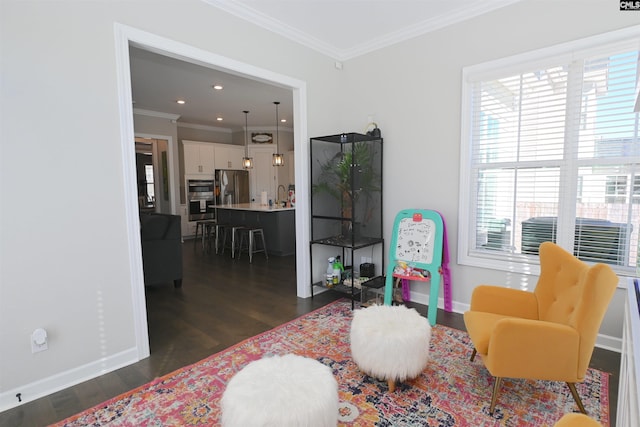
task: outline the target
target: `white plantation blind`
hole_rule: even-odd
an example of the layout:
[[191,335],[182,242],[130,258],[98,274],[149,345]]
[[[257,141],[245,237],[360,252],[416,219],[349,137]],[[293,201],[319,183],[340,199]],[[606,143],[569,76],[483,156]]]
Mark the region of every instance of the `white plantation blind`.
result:
[[639,39],[631,43],[619,43],[552,58],[538,57],[525,63],[515,60],[506,68],[504,59],[494,70],[484,64],[481,72],[472,68],[465,70],[463,109],[463,135],[467,135],[461,161],[461,225],[466,229],[461,233],[460,248],[468,258],[504,260],[526,263],[537,260],[538,248],[543,241],[555,241],[585,261],[610,263],[620,272],[634,271],[638,257],[638,233],[640,226],[640,150],[638,114],[634,110],[638,83]]

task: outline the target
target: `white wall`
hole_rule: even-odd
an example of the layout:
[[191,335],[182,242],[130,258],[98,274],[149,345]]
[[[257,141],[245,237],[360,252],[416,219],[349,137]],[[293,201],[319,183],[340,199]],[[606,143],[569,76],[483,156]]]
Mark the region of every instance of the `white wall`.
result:
[[[16,392],[26,401],[66,385],[113,369],[138,359],[132,299],[132,278],[141,273],[141,265],[135,263],[139,248],[129,246],[125,211],[125,193],[118,97],[114,23],[120,23],[308,83],[308,131],[318,135],[333,130],[336,116],[327,94],[335,93],[338,74],[332,73],[334,61],[299,45],[234,18],[197,0],[95,2],[2,1],[0,18],[2,90],[0,187],[1,191],[0,288],[0,410],[17,404]],[[40,326],[49,331],[49,351],[31,354],[29,335]]]
[[201,141],[223,143],[231,143],[236,144],[231,130],[223,129],[225,130],[214,130],[214,128],[202,126],[187,126],[183,125],[178,127],[178,133],[180,141],[185,140]]
[[[306,82],[307,86],[307,134],[313,136],[363,130],[371,114],[385,137],[385,227],[388,235],[396,210],[408,207],[435,208],[447,218],[453,261],[453,297],[461,305],[468,302],[471,289],[480,282],[504,283],[521,279],[504,273],[455,265],[459,149],[461,68],[468,65],[639,23],[640,14],[620,12],[612,2],[590,1],[542,2],[527,0],[482,17],[345,62],[342,72],[335,69],[333,60],[232,17],[196,0],[59,2],[2,0],[0,18],[2,89],[1,105],[0,210],[0,410],[14,404],[14,394],[21,391],[26,401],[60,386],[60,378],[88,378],[137,359],[131,279],[138,265],[130,261],[139,255],[128,244],[116,72],[114,26],[117,22]],[[31,355],[28,336],[39,326],[50,331],[49,350]],[[610,314],[604,332],[620,337],[619,318]],[[32,187],[40,190],[36,204],[33,198]],[[621,306],[621,297],[616,297],[615,307]]]
[[[565,1],[556,2],[524,1],[486,15],[346,62],[343,69],[343,105],[340,124],[343,129],[361,129],[371,114],[380,127],[384,138],[384,231],[388,242],[396,212],[406,208],[428,208],[440,211],[446,220],[452,263],[452,299],[462,308],[469,303],[472,288],[481,283],[517,285],[528,281],[533,287],[537,278],[484,269],[461,266],[456,263],[459,184],[460,125],[462,71],[463,67],[639,24],[640,13],[619,12],[617,3],[597,1]],[[621,338],[623,290],[618,290],[601,330],[602,334]],[[415,283],[414,301],[428,301],[428,287]]]

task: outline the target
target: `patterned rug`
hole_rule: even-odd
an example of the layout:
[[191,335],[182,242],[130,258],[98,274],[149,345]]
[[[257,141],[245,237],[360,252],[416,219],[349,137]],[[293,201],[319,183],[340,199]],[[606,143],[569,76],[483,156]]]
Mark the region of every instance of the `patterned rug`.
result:
[[[400,384],[394,393],[387,393],[387,383],[362,374],[350,358],[349,331],[352,314],[349,302],[343,300],[335,302],[283,325],[242,342],[195,364],[188,366],[58,423],[53,426],[219,426],[220,412],[219,401],[230,378],[250,362],[269,355],[293,353],[315,359],[332,368],[339,385],[340,411],[339,426],[552,426],[564,413],[578,411],[565,383],[504,379],[494,416],[488,414],[493,381],[478,357],[474,363],[469,361],[471,346],[466,332],[438,325],[432,328],[430,359],[428,366],[418,378]],[[608,374],[589,368],[586,380],[576,386],[588,413],[604,425],[609,426]]]

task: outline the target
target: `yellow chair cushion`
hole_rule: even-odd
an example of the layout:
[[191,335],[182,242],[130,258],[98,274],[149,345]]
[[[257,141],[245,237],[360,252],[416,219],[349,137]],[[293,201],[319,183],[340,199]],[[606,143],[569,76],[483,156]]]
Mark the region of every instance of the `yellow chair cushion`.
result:
[[565,414],[553,427],[602,427],[602,425],[584,414],[570,413],[571,414]]
[[[574,382],[583,379],[577,375],[579,335],[575,329],[565,325],[481,312],[465,312],[464,318],[468,333],[472,340],[475,348],[492,375],[500,377],[525,378]],[[492,357],[486,357],[489,353]]]

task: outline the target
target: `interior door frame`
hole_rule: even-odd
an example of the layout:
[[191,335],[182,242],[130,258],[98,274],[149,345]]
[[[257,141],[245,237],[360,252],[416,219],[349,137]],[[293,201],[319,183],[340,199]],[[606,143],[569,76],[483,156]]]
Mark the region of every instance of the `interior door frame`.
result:
[[135,138],[142,138],[155,140],[152,143],[154,147],[154,169],[157,165],[158,171],[156,175],[157,178],[162,178],[162,164],[160,156],[157,153],[157,140],[163,140],[167,142],[167,166],[169,190],[169,198],[170,212],[174,215],[178,214],[178,208],[179,204],[176,186],[176,180],[178,179],[177,172],[174,167],[174,156],[177,151],[177,146],[174,145],[175,143],[172,136],[168,135],[164,135],[143,133],[135,133]]
[[310,257],[308,249],[309,235],[309,208],[307,193],[309,186],[307,158],[308,158],[307,135],[307,97],[306,82],[229,58],[119,23],[114,23],[114,29],[121,147],[123,166],[124,198],[130,264],[134,330],[138,360],[148,357],[150,353],[140,239],[135,162],[134,130],[131,81],[129,57],[129,47],[134,46],[156,53],[270,84],[291,89],[293,98],[294,136],[295,160],[298,165],[295,172],[297,197],[295,216],[296,222],[296,264],[297,296],[305,298],[310,296]]

